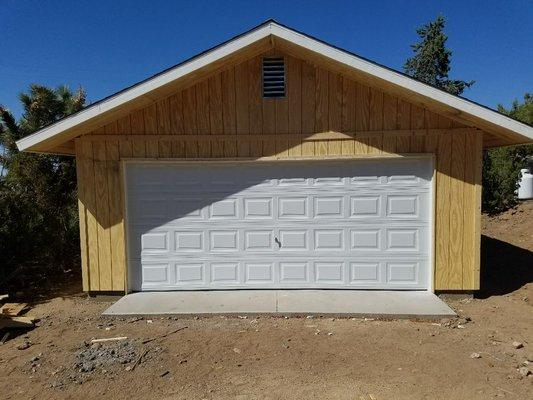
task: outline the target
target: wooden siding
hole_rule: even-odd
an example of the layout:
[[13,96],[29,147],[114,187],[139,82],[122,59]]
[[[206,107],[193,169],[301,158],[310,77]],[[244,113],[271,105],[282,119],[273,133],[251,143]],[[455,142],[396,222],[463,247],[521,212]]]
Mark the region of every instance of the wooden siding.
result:
[[479,288],[479,234],[482,131],[466,129],[451,120],[374,88],[300,59],[285,55],[287,72],[287,96],[282,99],[263,99],[261,95],[261,56],[218,72],[194,85],[121,118],[76,140],[79,192],[81,243],[84,291],[120,291],[126,289],[124,205],[120,160],[127,158],[253,158],[268,157],[287,158],[304,157],[319,158],[339,156],[367,157],[396,155],[402,153],[434,153],[436,158],[435,237],[435,255],[434,288],[438,290],[473,290]]

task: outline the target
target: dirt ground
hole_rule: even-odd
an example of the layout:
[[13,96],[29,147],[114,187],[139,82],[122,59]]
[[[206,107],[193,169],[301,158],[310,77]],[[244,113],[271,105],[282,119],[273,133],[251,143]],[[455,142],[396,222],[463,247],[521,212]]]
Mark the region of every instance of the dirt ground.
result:
[[[21,333],[0,346],[0,398],[5,399],[356,399],[533,399],[533,375],[525,376],[533,367],[533,201],[504,214],[496,217],[484,217],[482,245],[482,290],[475,298],[448,301],[461,317],[456,320],[428,321],[313,318],[277,317],[135,318],[105,319],[99,315],[109,304],[101,299],[88,298],[71,285],[62,296],[44,293],[29,312],[40,319],[35,330]],[[91,338],[126,336],[126,340],[98,345],[90,345]],[[155,337],[186,327],[163,338]]]

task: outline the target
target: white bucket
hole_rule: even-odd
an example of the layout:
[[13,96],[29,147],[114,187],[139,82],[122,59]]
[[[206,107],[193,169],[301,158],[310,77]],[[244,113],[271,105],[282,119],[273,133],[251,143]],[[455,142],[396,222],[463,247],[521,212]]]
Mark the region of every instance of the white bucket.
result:
[[533,176],[528,168],[523,168],[525,169],[521,169],[521,177],[519,181],[518,194],[518,198],[522,200],[531,199],[533,198]]

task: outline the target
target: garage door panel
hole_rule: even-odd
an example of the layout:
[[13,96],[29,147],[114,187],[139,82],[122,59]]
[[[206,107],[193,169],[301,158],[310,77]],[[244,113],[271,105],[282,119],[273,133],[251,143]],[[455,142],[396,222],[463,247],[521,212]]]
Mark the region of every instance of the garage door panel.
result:
[[160,196],[165,196],[167,205],[166,206],[167,213],[166,217],[166,221],[179,220],[188,219],[195,221],[205,219],[205,210],[201,207],[198,206],[206,202],[206,198],[196,197],[186,197],[174,195],[166,195],[162,193]]
[[314,262],[315,278],[316,283],[335,284],[344,284],[344,262],[326,262],[320,261],[320,262]]
[[[240,288],[308,287],[425,289],[428,284],[430,261],[430,187],[432,172],[429,160],[362,161],[249,163],[131,164],[126,168],[129,261],[130,267],[140,269],[129,274],[133,289],[150,290]],[[150,184],[139,184],[141,179]]]
[[169,232],[151,232],[141,235],[141,252],[169,252]]
[[248,262],[245,262],[245,278],[244,283],[254,285],[271,284],[275,284],[275,277],[274,262],[269,262],[252,261]]
[[273,229],[269,230],[246,230],[243,232],[244,240],[244,251],[248,252],[259,251],[261,252],[264,251],[272,252],[274,249],[274,230]]
[[350,216],[354,218],[370,218],[379,217],[381,214],[381,195],[355,195],[350,197]]
[[244,211],[243,215],[245,220],[266,219],[274,219],[273,208],[273,198],[256,197],[258,198],[251,197],[253,198],[245,198],[243,201]]
[[211,265],[211,280],[210,280],[212,284],[229,285],[238,285],[241,280],[241,270],[239,262],[212,262]]
[[283,261],[268,261],[255,259],[235,261],[221,259],[217,261],[199,260],[184,260],[174,263],[156,262],[143,262],[141,290],[198,289],[202,288],[215,289],[221,286],[228,288],[253,287],[257,288],[292,287],[303,285],[310,288],[331,287],[329,288],[420,289],[421,282],[428,278],[423,269],[427,266],[425,260],[400,260],[378,261],[366,259],[317,259],[311,260],[299,258]]
[[312,279],[311,278],[311,273],[308,261],[300,261],[296,260],[294,261],[284,261],[279,263],[280,271],[280,283],[286,285],[297,284],[310,284]]
[[380,266],[381,263],[377,262],[351,261],[353,262],[348,263],[349,267],[349,274],[350,284],[359,285],[371,285],[380,283],[383,275]]
[[378,252],[382,249],[381,229],[371,228],[357,228],[353,229],[350,229],[350,250],[356,252],[368,252],[373,251]]
[[161,262],[143,262],[143,271],[142,269],[143,284],[150,285],[167,285],[171,283],[170,278],[171,273],[170,268],[170,264]]
[[191,252],[196,253],[205,251],[204,242],[205,242],[204,233],[203,231],[196,231],[192,230],[188,231],[184,230],[185,231],[174,231],[174,250],[177,252]]
[[403,228],[397,228],[395,229],[387,229],[386,244],[385,250],[390,251],[407,251],[418,252],[420,248],[419,238],[421,237],[419,229]]
[[418,283],[418,277],[419,263],[415,262],[405,261],[407,262],[387,262],[387,281],[393,285],[398,284],[414,284]]
[[209,242],[210,244],[209,249],[213,252],[235,252],[240,249],[239,240],[239,234],[238,230],[213,230],[209,232]]
[[232,198],[228,198],[220,200],[213,199],[213,203],[208,206],[209,210],[209,219],[239,219],[239,214],[238,199]]
[[314,196],[313,198],[314,202],[313,213],[314,218],[345,218],[345,201],[344,196]]
[[309,251],[309,244],[309,235],[308,230],[298,229],[292,229],[289,228],[285,229],[279,229],[278,233],[279,238],[277,243],[279,248],[280,253],[281,252]]
[[297,197],[277,197],[278,211],[278,218],[283,219],[307,219],[309,216],[308,211],[309,207],[308,202],[308,197],[304,196]]
[[139,229],[140,240],[131,240],[132,252],[137,251],[145,256],[163,253],[175,253],[180,257],[189,255],[197,257],[199,253],[219,254],[240,252],[242,256],[264,253],[293,253],[315,251],[332,253],[349,256],[360,253],[368,255],[373,253],[383,256],[399,255],[406,253],[426,254],[428,247],[428,231],[427,226],[402,223],[394,225],[358,224],[358,228],[338,228],[338,224],[320,225],[324,228],[317,228],[309,224],[301,228],[290,225],[276,229],[272,225],[258,226],[254,228],[222,229],[212,229],[202,230],[197,227],[161,232],[154,230],[144,233]]
[[313,249],[317,251],[344,251],[345,247],[345,237],[346,235],[344,229],[315,229],[313,237],[314,241],[313,245]]
[[193,262],[189,263],[175,263],[175,283],[178,285],[197,285],[204,286],[206,282],[205,266],[204,263]]

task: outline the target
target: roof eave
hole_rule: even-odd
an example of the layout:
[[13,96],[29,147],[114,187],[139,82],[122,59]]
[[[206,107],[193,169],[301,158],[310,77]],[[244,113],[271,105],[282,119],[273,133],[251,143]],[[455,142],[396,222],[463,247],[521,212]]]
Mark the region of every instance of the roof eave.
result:
[[150,93],[175,82],[188,75],[206,66],[256,43],[271,35],[365,74],[372,76],[398,88],[422,96],[435,103],[447,108],[451,114],[469,119],[472,123],[480,128],[500,133],[508,141],[519,143],[533,143],[533,127],[522,123],[490,109],[463,98],[455,96],[395,71],[382,66],[270,20],[232,39],[159,74],[90,106],[79,112],[63,119],[28,136],[17,141],[17,145],[21,151],[44,151],[58,144],[60,135],[64,135],[65,141],[71,139],[77,134],[83,133],[81,128],[96,120],[104,114],[119,110],[122,105],[145,98],[148,103],[154,101],[150,97]]

